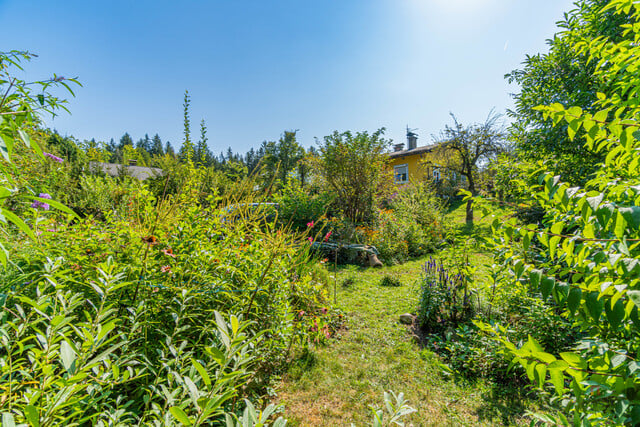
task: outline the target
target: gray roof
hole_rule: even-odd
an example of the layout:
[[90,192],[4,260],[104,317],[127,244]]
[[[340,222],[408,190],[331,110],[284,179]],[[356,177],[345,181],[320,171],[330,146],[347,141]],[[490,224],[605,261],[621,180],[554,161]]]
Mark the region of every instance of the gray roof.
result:
[[420,154],[428,153],[432,151],[439,144],[429,145],[425,146],[417,147],[413,149],[397,151],[389,153],[389,158],[391,159],[400,158],[413,155]]
[[89,162],[89,168],[91,172],[102,172],[114,177],[124,175],[130,176],[142,180],[152,177],[163,176],[165,172],[159,168],[155,168],[139,166],[129,166],[120,164],[96,162]]

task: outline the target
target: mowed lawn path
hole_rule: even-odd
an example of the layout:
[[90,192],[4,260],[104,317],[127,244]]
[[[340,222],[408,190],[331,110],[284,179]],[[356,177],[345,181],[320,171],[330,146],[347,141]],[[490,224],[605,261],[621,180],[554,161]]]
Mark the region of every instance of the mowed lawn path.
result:
[[[285,404],[285,414],[291,425],[310,426],[349,426],[352,422],[357,426],[371,425],[371,406],[383,408],[383,391],[403,392],[416,413],[404,419],[407,425],[424,426],[438,426],[524,424],[529,422],[523,416],[530,402],[514,398],[513,394],[482,381],[471,382],[446,376],[438,366],[438,358],[428,350],[423,350],[413,337],[409,327],[398,323],[399,314],[407,312],[415,313],[419,296],[419,279],[424,258],[401,265],[376,269],[346,269],[338,272],[338,290],[336,307],[343,312],[346,319],[344,330],[327,344],[297,358],[277,387],[277,402]],[[399,278],[403,286],[397,287],[383,287],[379,281],[387,274]],[[347,286],[340,285],[349,277],[354,282]]]

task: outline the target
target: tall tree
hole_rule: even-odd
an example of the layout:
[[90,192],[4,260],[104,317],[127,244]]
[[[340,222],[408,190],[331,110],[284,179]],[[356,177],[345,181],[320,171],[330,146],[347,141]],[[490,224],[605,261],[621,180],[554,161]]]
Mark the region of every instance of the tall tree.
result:
[[542,158],[555,164],[556,172],[565,180],[574,184],[583,184],[603,160],[605,154],[584,146],[584,131],[580,130],[572,137],[567,123],[555,127],[551,119],[545,118],[537,106],[559,103],[565,106],[579,106],[585,111],[592,112],[597,100],[597,93],[610,94],[615,88],[615,82],[605,81],[595,72],[601,65],[588,59],[588,55],[574,47],[577,37],[597,38],[604,37],[616,42],[624,37],[622,25],[630,22],[630,14],[616,14],[613,8],[602,9],[610,0],[578,0],[575,9],[565,15],[558,24],[559,32],[548,41],[549,49],[547,53],[527,56],[521,69],[515,70],[505,76],[507,80],[520,86],[520,91],[513,95],[516,107],[507,113],[514,119],[509,131],[521,156],[531,160],[538,160]]
[[[455,115],[451,114],[454,123],[453,126],[446,125],[444,130],[437,140],[438,144],[435,150],[436,157],[440,166],[466,177],[470,191],[473,195],[477,194],[476,176],[480,166],[486,163],[506,149],[506,144],[503,130],[496,124],[499,117],[491,112],[484,123],[464,126],[456,119]],[[473,225],[473,213],[472,200],[468,200],[466,207],[466,223]]]
[[128,145],[132,147],[134,146],[133,140],[130,135],[126,132],[121,138],[119,142],[118,148],[122,149],[125,147],[124,146]]
[[170,141],[167,141],[165,147],[165,154],[175,158],[176,156],[175,151]]
[[335,132],[331,135],[325,136],[319,148],[318,169],[328,186],[330,191],[336,195],[335,203],[344,213],[346,217],[355,222],[368,221],[372,219],[379,189],[386,178],[391,179],[391,175],[387,173],[385,165],[387,161],[385,152],[392,141],[382,138],[386,129],[382,128],[372,134],[365,132],[358,132],[354,135],[349,131],[341,133]]
[[158,134],[155,134],[152,140],[150,154],[153,156],[162,156],[164,153],[162,141]]

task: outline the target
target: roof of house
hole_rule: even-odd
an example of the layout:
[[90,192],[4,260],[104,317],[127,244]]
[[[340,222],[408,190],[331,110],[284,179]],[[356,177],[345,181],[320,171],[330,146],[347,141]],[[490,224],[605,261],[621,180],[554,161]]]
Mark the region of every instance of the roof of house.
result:
[[159,168],[155,168],[139,166],[129,166],[120,164],[96,162],[89,162],[89,168],[93,171],[100,171],[111,176],[127,175],[142,180],[152,177],[163,176],[165,172]]
[[428,153],[432,151],[438,144],[429,145],[425,146],[417,147],[413,149],[407,150],[396,151],[389,153],[389,158],[392,159],[415,155],[420,154]]

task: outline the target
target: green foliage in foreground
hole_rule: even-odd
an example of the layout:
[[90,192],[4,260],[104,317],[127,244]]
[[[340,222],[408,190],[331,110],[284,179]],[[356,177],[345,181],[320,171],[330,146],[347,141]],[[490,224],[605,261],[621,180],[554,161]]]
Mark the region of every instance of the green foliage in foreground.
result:
[[559,311],[587,336],[574,350],[552,354],[532,336],[520,347],[507,338],[503,327],[479,324],[481,328],[499,339],[510,353],[525,369],[527,376],[539,387],[550,385],[564,414],[555,420],[544,418],[548,422],[577,425],[634,424],[640,420],[640,298],[640,134],[638,123],[640,112],[637,100],[640,95],[640,74],[636,61],[640,54],[640,4],[630,0],[614,0],[604,10],[629,15],[629,23],[622,29],[624,41],[616,42],[606,38],[586,38],[578,32],[574,34],[572,47],[598,65],[595,75],[604,81],[615,82],[611,95],[599,94],[593,114],[578,107],[566,108],[559,104],[539,108],[545,117],[557,124],[566,122],[570,140],[583,128],[587,148],[602,154],[605,160],[595,176],[582,187],[570,187],[542,167],[533,173],[539,176],[538,185],[530,189],[530,198],[546,211],[543,223],[520,226],[514,221],[494,224],[494,245],[497,256],[509,273],[507,281],[524,280],[546,300],[552,298]]

